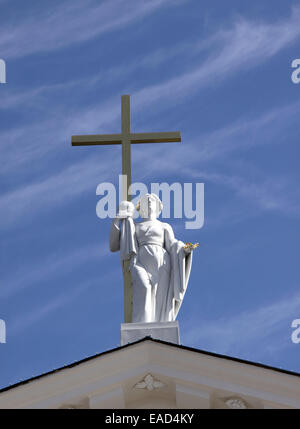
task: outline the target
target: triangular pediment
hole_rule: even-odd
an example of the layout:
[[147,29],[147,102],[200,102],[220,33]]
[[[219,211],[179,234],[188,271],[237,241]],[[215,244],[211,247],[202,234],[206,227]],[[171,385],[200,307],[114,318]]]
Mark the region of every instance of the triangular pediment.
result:
[[300,408],[300,391],[299,374],[292,373],[240,360],[146,338],[135,343],[112,350],[19,384],[0,392],[0,408],[122,408],[193,408],[197,409],[214,408]]

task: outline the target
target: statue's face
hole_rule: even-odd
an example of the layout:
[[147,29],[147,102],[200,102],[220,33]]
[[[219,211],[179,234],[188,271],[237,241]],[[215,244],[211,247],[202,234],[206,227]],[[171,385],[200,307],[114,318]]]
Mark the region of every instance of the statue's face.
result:
[[146,218],[156,218],[157,216],[157,203],[155,199],[152,197],[150,196],[146,198],[142,200],[141,199],[141,204],[140,213],[141,217]]

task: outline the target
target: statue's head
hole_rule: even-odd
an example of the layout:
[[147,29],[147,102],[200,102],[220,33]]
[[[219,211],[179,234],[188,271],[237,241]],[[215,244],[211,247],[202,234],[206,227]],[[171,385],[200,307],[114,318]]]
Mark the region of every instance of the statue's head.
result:
[[163,206],[163,205],[161,201],[156,194],[150,193],[152,194],[146,194],[142,196],[137,204],[136,209],[139,213],[142,218],[157,218],[160,214],[162,210]]

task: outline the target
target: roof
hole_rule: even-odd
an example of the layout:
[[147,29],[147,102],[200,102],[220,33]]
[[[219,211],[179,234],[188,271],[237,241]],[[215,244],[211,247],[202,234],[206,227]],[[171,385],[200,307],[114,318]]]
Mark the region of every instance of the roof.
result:
[[83,363],[107,354],[115,352],[132,346],[146,341],[152,341],[152,342],[166,345],[184,350],[186,350],[200,354],[228,360],[241,363],[274,371],[298,377],[300,377],[300,373],[270,366],[263,364],[254,362],[216,353],[181,345],[176,344],[168,342],[162,340],[154,339],[150,336],[146,336],[138,341],[121,346],[93,355],[83,359],[64,366],[19,382],[15,384],[0,389],[0,393],[10,390],[38,379],[58,372],[66,369],[74,367]]

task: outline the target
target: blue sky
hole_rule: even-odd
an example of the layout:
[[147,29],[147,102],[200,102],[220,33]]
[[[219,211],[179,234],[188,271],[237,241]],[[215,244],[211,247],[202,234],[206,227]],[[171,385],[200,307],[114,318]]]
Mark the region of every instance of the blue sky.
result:
[[115,133],[120,131],[120,94],[131,94],[132,130],[137,132],[181,130],[183,144],[137,145],[132,148],[133,182],[205,182],[205,226],[199,230],[184,230],[184,221],[170,219],[177,238],[201,243],[195,252],[189,286],[179,317],[182,344],[300,372],[300,345],[291,342],[291,322],[300,316],[299,263],[299,140],[300,86],[291,82],[291,61],[300,57],[300,7],[297,1],[138,0],[109,0],[105,1],[53,0],[0,0],[0,57],[6,61],[7,84],[0,84],[0,197],[1,265],[0,318],[6,320],[7,344],[0,344],[0,387],[5,386],[117,346],[120,341],[120,324],[123,320],[123,286],[118,254],[110,254],[108,247],[110,219],[100,220],[96,215],[96,186],[103,181],[116,182],[121,169],[121,150],[119,146],[74,148],[70,145],[71,134]]

